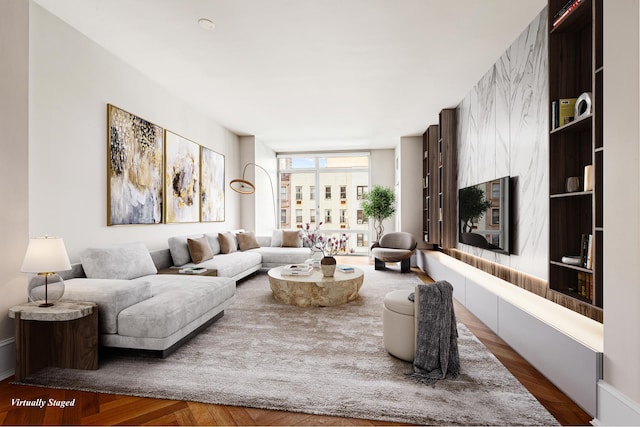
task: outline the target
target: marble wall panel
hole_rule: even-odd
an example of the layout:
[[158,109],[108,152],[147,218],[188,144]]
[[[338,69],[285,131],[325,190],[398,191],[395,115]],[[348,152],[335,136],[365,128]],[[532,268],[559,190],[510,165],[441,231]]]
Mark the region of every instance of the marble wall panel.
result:
[[544,279],[548,277],[548,79],[547,52],[547,24],[545,7],[461,102],[458,106],[458,188],[464,187],[508,175],[515,178],[514,213],[511,224],[516,237],[510,257],[489,251],[458,244],[460,250],[519,270]]

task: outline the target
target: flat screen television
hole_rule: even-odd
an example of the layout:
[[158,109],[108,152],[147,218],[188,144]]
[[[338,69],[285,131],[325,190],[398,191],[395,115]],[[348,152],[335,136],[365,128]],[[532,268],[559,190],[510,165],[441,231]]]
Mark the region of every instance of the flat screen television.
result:
[[479,184],[459,189],[458,194],[458,228],[459,242],[465,244],[505,254],[510,254],[510,177],[506,176]]

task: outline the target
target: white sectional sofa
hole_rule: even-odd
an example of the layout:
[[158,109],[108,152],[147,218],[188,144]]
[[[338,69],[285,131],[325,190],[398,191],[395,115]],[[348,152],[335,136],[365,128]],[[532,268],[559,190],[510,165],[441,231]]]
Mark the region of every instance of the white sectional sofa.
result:
[[[61,274],[65,280],[64,300],[89,301],[98,303],[100,345],[110,347],[149,351],[164,358],[188,339],[224,315],[224,310],[235,301],[236,281],[264,268],[303,262],[310,257],[310,249],[301,247],[271,247],[271,237],[258,237],[261,247],[248,250],[222,254],[217,234],[205,234],[214,252],[213,258],[195,265],[192,261],[187,242],[189,237],[202,238],[203,235],[173,237],[169,239],[169,248],[149,252],[142,242],[102,248],[89,248],[82,253],[80,264],[74,264],[72,270]],[[157,274],[158,270],[176,266],[196,266],[217,270],[217,277],[179,274]]]

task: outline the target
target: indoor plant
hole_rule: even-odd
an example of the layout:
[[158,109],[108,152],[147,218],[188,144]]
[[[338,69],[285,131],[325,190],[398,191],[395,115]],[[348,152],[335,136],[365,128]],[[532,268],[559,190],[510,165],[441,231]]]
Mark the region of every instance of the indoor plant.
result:
[[312,252],[317,253],[322,253],[322,258],[320,262],[321,268],[325,277],[333,277],[337,263],[334,256],[341,252],[346,251],[346,245],[349,237],[344,233],[338,237],[331,236],[325,237],[320,231],[320,226],[324,223],[320,221],[313,230],[308,222],[304,227],[302,227],[303,239],[304,245],[311,248]]
[[376,237],[375,241],[378,242],[384,231],[383,220],[392,216],[395,212],[395,194],[391,188],[375,185],[371,191],[363,194],[361,205],[363,212],[366,217],[373,218],[374,222],[374,229],[376,233]]

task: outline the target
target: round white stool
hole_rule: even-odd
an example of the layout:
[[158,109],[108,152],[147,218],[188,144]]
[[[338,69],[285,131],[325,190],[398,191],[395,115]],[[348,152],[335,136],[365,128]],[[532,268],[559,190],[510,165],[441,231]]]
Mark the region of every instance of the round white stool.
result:
[[410,362],[414,361],[415,351],[415,314],[414,303],[408,299],[409,294],[413,292],[414,288],[409,290],[398,290],[387,293],[384,299],[383,320],[383,337],[385,349],[392,355],[400,359]]

